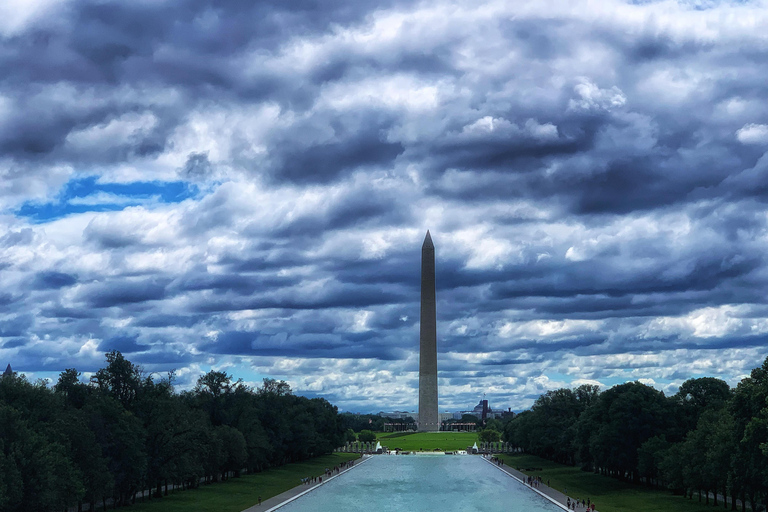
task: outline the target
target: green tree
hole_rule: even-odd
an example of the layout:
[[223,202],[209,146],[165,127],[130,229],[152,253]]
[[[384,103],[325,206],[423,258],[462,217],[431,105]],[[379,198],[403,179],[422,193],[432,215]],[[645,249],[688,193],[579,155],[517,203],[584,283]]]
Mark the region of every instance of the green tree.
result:
[[737,386],[728,407],[733,419],[734,437],[737,441],[735,457],[732,463],[734,483],[740,498],[744,501],[748,500],[754,511],[759,502],[766,500],[766,487],[768,487],[768,456],[762,448],[768,437],[768,425],[765,420],[768,410],[768,357],[761,366],[752,370],[749,377],[742,380]]
[[638,473],[640,477],[645,479],[646,483],[650,484],[661,485],[659,479],[662,474],[662,465],[670,445],[664,436],[654,436],[642,444],[638,450]]
[[274,379],[264,378],[262,387],[259,391],[260,394],[273,394],[277,396],[281,396],[292,395],[292,391],[290,385],[286,382],[282,380],[278,381]]
[[220,464],[218,470],[226,480],[228,473],[233,472],[235,476],[239,476],[241,469],[245,466],[248,456],[246,442],[244,436],[235,428],[224,425],[221,425],[215,428],[215,434],[220,442],[221,450]]
[[696,428],[700,416],[706,411],[712,409],[721,410],[732,396],[732,391],[726,382],[712,377],[706,377],[686,380],[680,387],[677,393],[669,399],[680,409],[674,412],[679,424],[679,428],[674,440],[682,440],[686,433]]
[[[573,390],[563,388],[546,392],[536,400],[530,411],[525,411],[504,424],[504,439],[525,451],[566,464],[574,464],[577,456],[577,421],[585,410],[598,400],[599,387],[591,385],[583,385]],[[582,461],[586,459],[588,451],[585,444]]]
[[499,442],[501,438],[501,434],[498,430],[486,428],[478,432],[478,441],[483,442]]
[[360,442],[369,443],[376,441],[376,435],[373,431],[365,429],[360,431],[358,438]]
[[529,410],[520,413],[512,420],[505,424],[503,435],[503,439],[517,448],[527,451],[536,443],[535,438],[539,437],[534,431],[534,413]]
[[20,412],[7,405],[0,404],[0,437],[3,447],[3,482],[7,490],[6,499],[6,509],[12,512],[23,511],[44,512],[50,510],[63,508],[81,498],[84,493],[80,471],[75,467],[64,446],[49,437],[45,423],[33,425],[31,421],[23,418]]
[[484,429],[490,429],[495,430],[500,432],[502,431],[504,427],[503,423],[499,420],[494,418],[487,420]]
[[672,491],[676,494],[686,494],[689,486],[685,474],[687,466],[684,443],[676,443],[669,446],[667,450],[663,452],[659,465],[659,470],[661,478]]
[[108,461],[108,469],[114,479],[113,497],[117,505],[127,505],[135,492],[139,490],[147,474],[147,456],[145,448],[146,431],[141,420],[128,410],[109,393],[92,397],[86,404],[84,408],[89,417],[89,426]]
[[64,396],[68,404],[76,408],[82,408],[89,393],[89,387],[79,381],[80,373],[76,369],[70,368],[61,373],[58,381],[54,388],[54,390]]
[[535,423],[539,434],[536,445],[529,447],[534,452],[544,457],[563,463],[572,464],[575,456],[573,449],[573,440],[575,433],[575,424],[583,408],[581,406],[576,395],[572,390],[563,388],[547,392],[536,400],[532,408]]
[[121,403],[125,408],[130,409],[133,402],[136,397],[142,382],[141,372],[141,368],[127,360],[119,351],[113,351],[106,354],[107,363],[107,367],[96,372],[96,378],[99,388]]
[[81,476],[83,487],[82,501],[90,504],[91,508],[105,497],[111,495],[114,487],[114,480],[108,468],[108,460],[104,457],[101,447],[89,426],[87,413],[79,409],[69,408],[62,412],[53,425],[56,440],[66,448]]
[[147,378],[142,387],[142,391],[136,405],[136,413],[143,423],[146,434],[144,448],[147,458],[147,471],[145,479],[148,486],[155,489],[154,497],[162,497],[162,484],[171,481],[179,482],[189,475],[190,463],[204,437],[205,419],[203,412],[193,409],[173,393],[170,381],[161,381],[158,385]]
[[586,455],[589,463],[594,465],[604,473],[618,478],[638,480],[638,450],[646,441],[655,436],[668,434],[673,423],[669,403],[661,392],[639,382],[633,382],[616,386],[602,393],[592,406],[586,409],[579,419],[575,441],[581,458]]

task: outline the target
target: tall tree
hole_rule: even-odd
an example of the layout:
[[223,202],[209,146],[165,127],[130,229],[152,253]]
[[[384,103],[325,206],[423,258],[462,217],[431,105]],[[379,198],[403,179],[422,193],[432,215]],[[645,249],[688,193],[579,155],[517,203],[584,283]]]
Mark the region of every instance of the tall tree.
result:
[[752,370],[749,377],[742,380],[737,386],[728,408],[733,416],[735,437],[738,441],[736,460],[734,464],[734,477],[738,483],[739,493],[750,502],[754,511],[758,503],[767,501],[766,492],[768,485],[768,454],[763,449],[768,439],[768,423],[764,419],[768,414],[768,357],[761,366]]
[[669,404],[663,393],[637,381],[616,386],[602,393],[592,407],[589,407],[579,419],[579,427],[581,431],[576,440],[582,455],[587,453],[590,461],[603,471],[620,478],[629,478],[635,481],[638,477],[638,450],[646,441],[655,436],[668,434],[672,423]]
[[129,409],[134,401],[141,386],[142,379],[141,372],[141,368],[127,360],[119,351],[113,351],[106,354],[107,363],[107,367],[96,372],[96,378],[99,388],[121,403],[125,408]]
[[683,383],[676,394],[672,396],[671,400],[679,409],[675,414],[680,426],[674,436],[676,441],[682,440],[686,433],[696,428],[699,418],[705,411],[713,409],[721,410],[732,396],[732,391],[726,382],[720,379],[708,377],[689,379]]

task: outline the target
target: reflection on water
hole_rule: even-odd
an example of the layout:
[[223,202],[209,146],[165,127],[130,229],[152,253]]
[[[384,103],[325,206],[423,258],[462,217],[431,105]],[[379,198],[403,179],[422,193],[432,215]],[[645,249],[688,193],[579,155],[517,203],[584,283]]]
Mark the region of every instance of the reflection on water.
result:
[[425,456],[413,455],[405,456],[377,456],[304,496],[280,508],[279,512],[352,512],[356,511],[375,512],[398,511],[494,511],[557,512],[561,509],[476,456]]

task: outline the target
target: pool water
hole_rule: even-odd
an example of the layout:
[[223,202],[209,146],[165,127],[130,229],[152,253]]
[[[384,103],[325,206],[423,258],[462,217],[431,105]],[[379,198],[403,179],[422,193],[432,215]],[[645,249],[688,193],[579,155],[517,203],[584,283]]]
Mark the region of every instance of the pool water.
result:
[[480,456],[418,455],[379,455],[372,458],[346,473],[329,481],[315,490],[280,508],[278,512],[342,512],[431,511],[448,512],[452,511],[561,512],[560,508],[485,461]]

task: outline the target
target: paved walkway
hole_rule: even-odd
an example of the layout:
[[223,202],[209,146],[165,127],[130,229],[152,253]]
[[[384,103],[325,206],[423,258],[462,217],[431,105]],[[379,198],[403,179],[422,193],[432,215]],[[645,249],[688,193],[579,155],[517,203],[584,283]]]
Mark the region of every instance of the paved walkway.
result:
[[352,466],[341,471],[337,474],[327,478],[323,475],[323,483],[308,484],[301,484],[291,489],[273,497],[263,500],[261,505],[256,504],[241,512],[271,512],[277,509],[288,501],[292,501],[297,498],[311,491],[333,479],[353,469],[370,459],[370,456],[363,455],[362,459],[356,460]]
[[[542,483],[537,487],[529,487],[526,482],[528,475],[525,474],[507,465],[499,465],[492,461],[484,458],[488,463],[493,465],[530,488],[533,491],[538,493],[565,510],[569,510],[566,505],[568,500],[568,496],[561,492]],[[586,512],[586,507],[576,507],[576,512]]]

